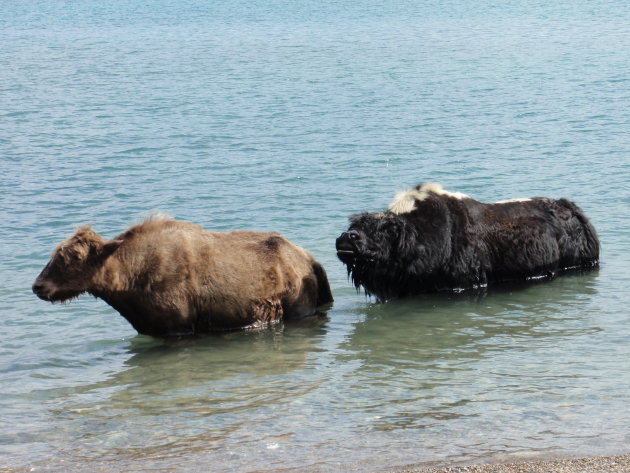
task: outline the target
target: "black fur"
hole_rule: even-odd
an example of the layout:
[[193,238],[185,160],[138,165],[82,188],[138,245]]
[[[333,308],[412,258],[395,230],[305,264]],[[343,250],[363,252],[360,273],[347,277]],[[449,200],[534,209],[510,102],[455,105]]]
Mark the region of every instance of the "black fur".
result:
[[[347,265],[348,272],[358,290],[362,285],[367,295],[373,295],[381,302],[391,299],[424,292],[478,288],[497,282],[555,276],[560,271],[577,268],[590,268],[598,265],[599,243],[595,230],[581,210],[573,203],[565,199],[534,198],[530,200],[499,203],[482,203],[468,197],[458,199],[446,193],[427,191],[422,199],[415,199],[413,210],[407,213],[396,213],[389,211],[378,213],[364,213],[351,216],[349,229],[338,238],[336,243],[339,259]],[[422,185],[415,188],[422,191]]]

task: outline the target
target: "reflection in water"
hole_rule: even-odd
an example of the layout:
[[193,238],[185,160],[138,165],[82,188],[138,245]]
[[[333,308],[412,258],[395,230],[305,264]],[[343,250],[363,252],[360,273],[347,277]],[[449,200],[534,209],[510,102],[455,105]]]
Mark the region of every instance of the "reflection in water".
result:
[[[492,289],[489,296],[487,291],[471,293],[425,295],[369,307],[364,321],[356,325],[354,332],[344,347],[349,349],[353,354],[350,358],[358,357],[370,361],[369,367],[376,361],[378,366],[403,363],[410,360],[414,364],[424,361],[452,359],[482,358],[490,352],[514,349],[526,349],[526,338],[566,337],[581,333],[584,327],[564,322],[579,319],[579,309],[595,292],[596,273],[592,272],[584,275],[563,277],[553,281],[523,285],[502,285]],[[553,324],[563,320],[559,328]]]
[[174,457],[225,448],[231,444],[247,443],[253,426],[282,414],[282,406],[292,399],[299,398],[319,387],[323,379],[309,365],[309,360],[318,350],[317,344],[325,332],[326,317],[322,317],[259,331],[240,332],[178,340],[162,341],[140,336],[130,341],[129,350],[130,356],[123,369],[106,379],[95,383],[46,393],[46,397],[55,398],[58,407],[50,413],[67,429],[54,432],[61,450],[68,450],[68,439],[74,439],[66,454],[72,458],[113,459],[140,457],[144,459]]
[[573,388],[580,390],[588,383],[586,369],[579,375],[566,367],[575,359],[568,351],[575,349],[574,343],[585,341],[602,330],[587,312],[590,299],[596,294],[597,272],[564,276],[553,281],[516,286],[498,286],[489,293],[471,293],[427,295],[369,307],[365,318],[354,327],[337,358],[340,363],[353,364],[353,375],[345,387],[348,396],[335,397],[333,403],[353,404],[367,414],[364,427],[371,431],[415,431],[401,435],[401,443],[422,440],[426,449],[443,436],[453,429],[489,431],[483,442],[475,443],[476,450],[498,432],[497,441],[510,429],[508,424],[513,423],[513,432],[522,432],[532,417],[545,417],[542,428],[550,428],[548,421],[567,414],[545,410],[544,402],[568,399]]

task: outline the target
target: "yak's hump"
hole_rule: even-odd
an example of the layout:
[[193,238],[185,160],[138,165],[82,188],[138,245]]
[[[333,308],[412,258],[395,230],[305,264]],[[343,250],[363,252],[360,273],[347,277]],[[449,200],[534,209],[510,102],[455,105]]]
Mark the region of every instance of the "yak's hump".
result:
[[415,187],[415,188],[398,192],[392,202],[388,207],[389,211],[396,214],[405,214],[414,210],[416,201],[422,201],[429,197],[430,193],[436,194],[458,199],[471,198],[467,195],[459,192],[450,192],[443,189],[442,185],[435,183],[425,183]]

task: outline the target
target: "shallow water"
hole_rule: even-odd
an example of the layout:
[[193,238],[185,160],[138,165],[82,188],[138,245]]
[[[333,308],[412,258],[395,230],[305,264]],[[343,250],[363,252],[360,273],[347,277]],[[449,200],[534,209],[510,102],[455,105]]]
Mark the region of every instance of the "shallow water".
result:
[[[545,455],[593,455],[626,451],[630,440],[630,321],[628,288],[630,193],[630,8],[625,1],[579,1],[555,6],[540,2],[473,3],[323,2],[95,2],[67,3],[34,1],[0,3],[0,272],[0,467],[87,471],[179,470],[206,471],[378,471],[410,464],[487,461]],[[336,301],[323,316],[262,331],[165,341],[140,336],[104,302],[85,296],[66,305],[48,305],[31,294],[30,286],[56,244],[85,221],[108,238],[155,210],[217,230],[244,228],[276,230],[312,252],[327,269]],[[378,305],[353,290],[333,245],[351,213],[384,208],[397,190],[431,180],[486,201],[537,195],[573,198],[591,218],[603,244],[601,269],[519,286],[501,286],[482,293],[430,295]]]

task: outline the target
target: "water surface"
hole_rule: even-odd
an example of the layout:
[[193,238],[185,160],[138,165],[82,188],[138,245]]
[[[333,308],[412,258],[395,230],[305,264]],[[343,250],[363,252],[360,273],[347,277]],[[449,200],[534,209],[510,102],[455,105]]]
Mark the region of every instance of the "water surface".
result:
[[[596,0],[554,4],[533,1],[483,2],[205,2],[59,2],[31,0],[0,3],[0,275],[0,465],[9,468],[61,471],[381,471],[415,463],[492,461],[536,456],[591,455],[625,452],[630,441],[630,323],[628,290],[630,193],[630,8],[626,2]],[[86,221],[108,239],[155,210],[217,230],[248,228],[278,231],[312,252],[327,269],[336,301],[324,316],[267,330],[167,341],[137,335],[126,321],[100,300],[85,296],[67,305],[50,305],[34,297],[29,288],[57,243]],[[428,295],[380,305],[353,291],[333,244],[352,213],[385,208],[397,190],[432,180],[485,201],[541,195],[574,199],[592,219],[603,245],[601,269],[522,286],[501,286],[482,293]]]

